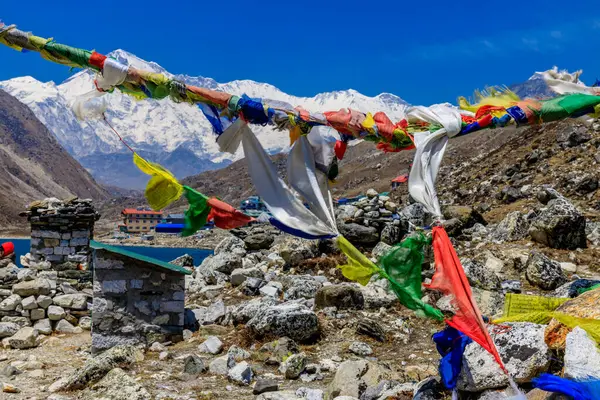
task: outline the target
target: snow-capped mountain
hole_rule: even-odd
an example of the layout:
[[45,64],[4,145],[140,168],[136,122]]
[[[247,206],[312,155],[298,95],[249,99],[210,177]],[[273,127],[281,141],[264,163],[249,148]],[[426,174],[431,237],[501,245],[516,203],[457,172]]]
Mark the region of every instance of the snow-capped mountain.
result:
[[[132,97],[116,92],[105,96],[108,103],[107,118],[115,128],[134,149],[150,160],[163,164],[180,178],[205,171],[222,167],[243,156],[241,152],[235,156],[219,152],[211,126],[198,108],[188,104],[177,104],[168,99],[135,101]],[[78,96],[94,90],[94,73],[82,70],[57,86],[54,82],[42,83],[31,77],[22,77],[0,82],[0,87],[26,104],[67,150],[87,168],[98,181],[115,186],[130,188],[142,188],[147,179],[131,164],[131,155],[106,124],[101,120],[78,121],[71,109],[71,105]],[[373,97],[368,97],[352,89],[319,94],[311,98],[288,95],[272,85],[246,80],[219,83],[210,78],[173,75],[154,62],[147,62],[123,50],[116,50],[109,55],[135,67],[165,74],[190,84],[239,95],[246,94],[251,97],[284,101],[314,111],[336,110],[347,106],[362,111],[384,111],[394,120],[400,119],[406,102],[397,96],[386,93]],[[267,127],[252,127],[263,146],[272,154],[288,149],[289,135]]]

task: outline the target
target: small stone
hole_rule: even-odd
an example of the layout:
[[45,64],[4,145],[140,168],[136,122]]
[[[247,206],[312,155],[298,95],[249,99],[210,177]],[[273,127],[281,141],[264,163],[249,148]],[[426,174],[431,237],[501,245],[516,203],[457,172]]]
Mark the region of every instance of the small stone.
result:
[[172,357],[172,356],[168,351],[164,351],[159,354],[159,360],[162,361],[173,358]]
[[223,344],[219,338],[215,336],[209,336],[203,343],[199,345],[198,350],[203,353],[207,353],[215,355],[221,352],[223,348]]
[[6,383],[4,383],[2,384],[3,392],[8,393],[20,393],[20,389],[13,385]]
[[64,309],[61,307],[52,305],[48,307],[48,318],[52,321],[58,321],[64,318],[66,314]]
[[372,188],[367,190],[366,194],[368,198],[374,198],[378,196],[378,192],[374,189],[373,190]]
[[584,330],[579,327],[575,327],[566,337],[566,344],[564,360],[564,376],[575,381],[588,380],[596,380],[600,379],[600,352],[595,342]]
[[229,348],[227,353],[233,357],[236,362],[239,362],[250,358],[251,354],[247,351],[242,348],[235,345],[234,345]]
[[277,381],[272,379],[258,379],[255,384],[253,388],[253,394],[256,395],[267,392],[273,392],[278,391],[279,387]]
[[318,308],[331,307],[335,307],[338,309],[364,309],[364,298],[362,292],[357,288],[350,285],[343,284],[341,285],[332,285],[323,287],[317,291],[315,299],[315,306]]
[[38,305],[36,301],[34,296],[30,296],[25,298],[24,298],[21,303],[22,306],[24,310],[30,310],[34,309],[38,307]]
[[89,331],[91,330],[92,322],[92,321],[91,317],[85,316],[84,316],[80,318],[79,321],[78,325],[84,330]]
[[357,327],[356,329],[357,333],[365,335],[370,337],[381,342],[385,341],[386,337],[384,328],[382,327],[380,323],[374,320],[365,318],[361,320],[357,323]]
[[527,261],[526,268],[526,275],[527,279],[531,284],[539,287],[545,290],[554,290],[559,286],[567,282],[567,279],[563,272],[559,263],[551,260],[548,257],[541,253],[536,251],[532,251]]
[[8,297],[1,302],[0,303],[0,311],[12,311],[16,310],[17,307],[22,304],[22,297],[16,294],[13,294]]
[[46,309],[53,303],[53,301],[51,297],[43,295],[39,295],[36,300],[37,303],[39,307]]
[[7,339],[8,344],[13,348],[18,349],[26,349],[35,347],[38,345],[37,338],[39,333],[36,329],[29,327],[25,327],[20,329],[17,333]]
[[33,322],[34,321],[46,318],[45,317],[45,310],[42,308],[38,308],[30,311],[30,318]]
[[12,322],[0,322],[0,338],[3,338],[12,336],[16,333],[18,332],[21,327],[17,324]]
[[250,367],[247,362],[243,361],[232,368],[228,371],[228,378],[233,381],[240,384],[246,385],[250,384],[253,377],[253,373]]
[[159,353],[164,351],[167,349],[166,346],[165,346],[159,342],[155,342],[150,346],[151,347],[147,350],[151,352],[155,352]]
[[206,371],[208,369],[205,365],[203,360],[199,357],[195,355],[188,355],[184,360],[184,373],[194,375],[198,375]]
[[363,342],[354,341],[349,347],[349,351],[357,355],[362,356],[367,356],[372,354],[373,352],[372,348],[367,344]]
[[294,354],[288,357],[281,365],[279,369],[285,375],[286,379],[297,379],[304,370],[307,362],[307,357],[303,352],[298,354]]

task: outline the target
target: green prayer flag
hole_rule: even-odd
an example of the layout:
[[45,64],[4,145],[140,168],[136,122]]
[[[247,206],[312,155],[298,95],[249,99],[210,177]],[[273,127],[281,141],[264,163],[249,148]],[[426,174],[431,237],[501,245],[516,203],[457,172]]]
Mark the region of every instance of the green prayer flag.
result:
[[189,206],[185,213],[185,226],[182,232],[182,237],[191,236],[200,229],[207,223],[207,219],[211,209],[208,205],[208,197],[187,186],[183,186],[184,190],[184,194],[188,202]]

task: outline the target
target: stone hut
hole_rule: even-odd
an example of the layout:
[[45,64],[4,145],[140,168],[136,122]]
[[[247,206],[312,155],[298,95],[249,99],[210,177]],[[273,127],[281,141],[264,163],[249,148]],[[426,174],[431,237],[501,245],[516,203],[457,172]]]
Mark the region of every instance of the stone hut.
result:
[[[89,241],[93,239],[94,225],[101,215],[96,212],[92,205],[92,200],[74,198],[62,201],[55,198],[49,198],[44,200],[33,202],[22,215],[27,217],[31,225],[30,262],[35,263],[49,262],[51,268],[59,270],[70,269],[76,269],[81,264],[89,265],[90,258]],[[52,268],[65,263],[70,263],[74,264],[73,268]]]
[[182,341],[184,322],[184,302],[185,276],[192,273],[182,267],[108,245],[93,241],[89,244],[93,250],[92,266],[94,283],[93,288],[94,300],[92,314],[92,352],[96,353],[119,344],[143,344],[149,346],[155,341]]

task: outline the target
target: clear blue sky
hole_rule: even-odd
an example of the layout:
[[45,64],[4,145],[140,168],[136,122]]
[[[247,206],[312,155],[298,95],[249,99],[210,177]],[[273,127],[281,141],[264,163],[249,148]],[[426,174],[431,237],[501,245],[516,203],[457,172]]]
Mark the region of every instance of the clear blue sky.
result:
[[[291,94],[309,96],[320,92],[352,88],[370,96],[385,92],[393,93],[414,104],[428,104],[445,101],[455,102],[457,95],[470,95],[474,89],[497,84],[509,84],[525,80],[535,72],[557,66],[569,69],[584,69],[583,80],[591,84],[600,73],[600,5],[597,0],[580,0],[572,3],[561,0],[532,0],[517,2],[427,0],[421,1],[299,1],[164,1],[104,0],[100,2],[48,1],[37,0],[24,2],[4,0],[0,9],[0,19],[43,37],[53,37],[59,42],[105,53],[120,47],[147,60],[157,62],[173,73],[211,77],[221,82],[237,79],[249,79],[270,83]],[[51,64],[34,53],[22,54],[1,46],[0,51],[0,80],[29,74],[42,81],[61,81],[69,76],[68,68]]]

